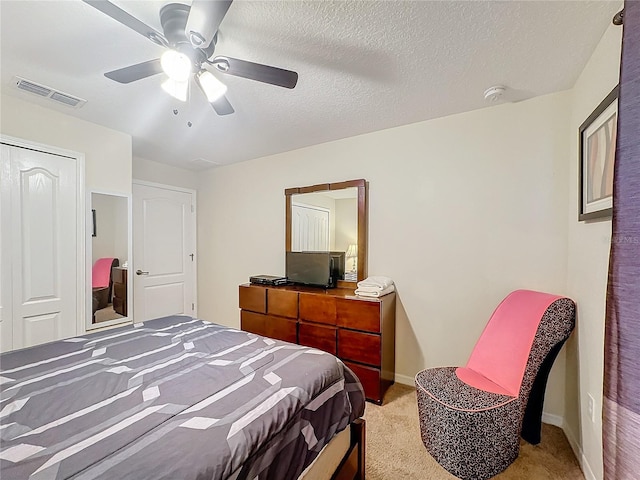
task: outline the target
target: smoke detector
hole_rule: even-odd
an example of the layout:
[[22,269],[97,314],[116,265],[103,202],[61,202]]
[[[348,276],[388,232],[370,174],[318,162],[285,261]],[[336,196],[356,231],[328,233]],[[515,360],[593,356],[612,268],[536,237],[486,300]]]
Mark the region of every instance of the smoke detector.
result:
[[506,91],[506,87],[502,86],[493,86],[484,91],[484,99],[492,103],[498,102],[502,97],[505,91]]

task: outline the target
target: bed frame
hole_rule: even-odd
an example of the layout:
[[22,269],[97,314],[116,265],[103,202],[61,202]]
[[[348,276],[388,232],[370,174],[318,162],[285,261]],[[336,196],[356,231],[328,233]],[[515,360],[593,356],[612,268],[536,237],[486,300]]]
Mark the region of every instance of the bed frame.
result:
[[365,480],[365,456],[366,434],[366,422],[362,417],[351,423],[351,433],[350,446],[335,472],[331,478],[333,480]]

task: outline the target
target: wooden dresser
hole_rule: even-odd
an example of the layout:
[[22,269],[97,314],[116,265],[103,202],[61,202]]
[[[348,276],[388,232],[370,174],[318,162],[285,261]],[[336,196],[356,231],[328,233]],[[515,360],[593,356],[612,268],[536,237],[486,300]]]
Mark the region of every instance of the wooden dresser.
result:
[[128,272],[127,268],[117,267],[112,267],[113,291],[113,307],[115,312],[125,317],[127,316],[127,290]]
[[395,292],[380,298],[366,298],[354,296],[353,289],[327,289],[289,286],[277,287],[245,284],[239,286],[239,306],[241,310],[241,328],[246,331],[277,339],[314,347],[333,354],[340,358],[361,380],[368,400],[381,404],[387,388],[394,382],[395,362]]

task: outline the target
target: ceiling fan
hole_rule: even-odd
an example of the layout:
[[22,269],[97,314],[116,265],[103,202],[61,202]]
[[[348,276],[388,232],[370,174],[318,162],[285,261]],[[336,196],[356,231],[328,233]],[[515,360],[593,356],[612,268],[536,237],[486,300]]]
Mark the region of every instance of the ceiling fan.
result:
[[163,89],[179,100],[186,101],[191,77],[203,92],[218,115],[228,115],[235,111],[225,96],[226,86],[205,68],[210,65],[221,73],[245,78],[290,89],[295,88],[299,75],[293,71],[224,56],[216,56],[212,58],[216,45],[218,29],[233,0],[193,0],[192,6],[176,3],[166,4],[160,11],[160,17],[163,33],[158,32],[107,0],[82,0],[86,3],[157,44],[167,48],[164,54],[159,58],[105,73],[106,77],[117,82],[126,84],[164,72],[170,77],[162,84]]

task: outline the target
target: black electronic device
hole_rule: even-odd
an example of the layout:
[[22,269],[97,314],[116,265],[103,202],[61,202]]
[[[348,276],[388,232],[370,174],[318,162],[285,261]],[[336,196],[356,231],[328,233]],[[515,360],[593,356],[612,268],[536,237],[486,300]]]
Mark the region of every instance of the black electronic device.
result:
[[272,286],[286,285],[288,283],[286,277],[277,276],[269,275],[257,275],[255,276],[251,276],[249,280],[251,284],[267,285]]
[[[340,264],[340,255],[332,255],[332,252],[286,252],[286,272],[288,281],[297,284],[332,288],[336,287],[337,283]],[[342,268],[344,272],[344,263],[342,263]]]

